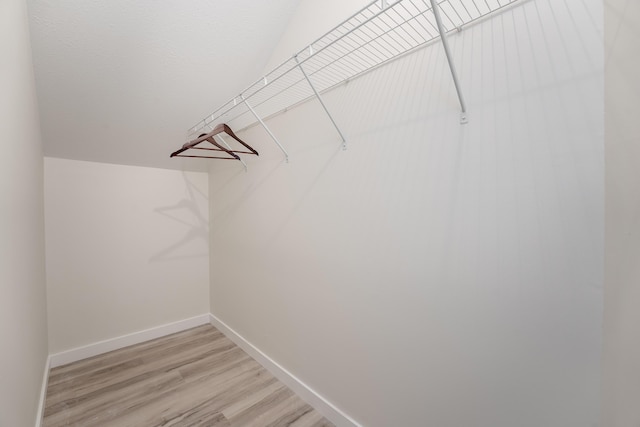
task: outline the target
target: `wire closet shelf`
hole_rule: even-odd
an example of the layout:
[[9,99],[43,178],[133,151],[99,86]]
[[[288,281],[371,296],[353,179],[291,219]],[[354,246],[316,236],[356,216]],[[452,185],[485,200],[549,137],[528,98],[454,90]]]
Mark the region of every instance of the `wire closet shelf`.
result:
[[459,31],[465,26],[514,3],[519,0],[437,0],[440,18],[435,15],[430,0],[375,0],[285,61],[214,111],[188,130],[187,140],[193,140],[219,123],[224,122],[239,131],[253,125],[270,116],[285,110],[331,88],[440,38],[438,18],[441,22],[443,33]]

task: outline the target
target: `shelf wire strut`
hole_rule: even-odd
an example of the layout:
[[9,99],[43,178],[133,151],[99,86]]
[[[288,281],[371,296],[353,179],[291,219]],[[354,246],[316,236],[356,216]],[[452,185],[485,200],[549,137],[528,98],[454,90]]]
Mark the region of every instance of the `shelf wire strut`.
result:
[[[242,93],[240,96],[242,100],[247,107],[259,122],[274,141],[285,155],[285,159],[288,164],[289,161],[289,156],[287,152],[281,144],[277,138],[271,131],[262,119],[248,102]],[[265,87],[267,83],[265,76]]]
[[[343,150],[346,149],[346,140],[343,134],[333,118],[320,95],[302,66],[298,58],[298,54],[294,55],[296,63],[313,91],[316,97],[322,106],[324,110],[342,139],[342,146]],[[312,51],[310,47],[310,52]]]
[[466,110],[466,106],[454,63],[452,59],[446,33],[443,26],[440,12],[440,8],[437,4],[436,0],[430,0],[431,6],[436,22],[442,43],[451,73],[461,108],[460,124],[464,124],[468,123],[468,120]]

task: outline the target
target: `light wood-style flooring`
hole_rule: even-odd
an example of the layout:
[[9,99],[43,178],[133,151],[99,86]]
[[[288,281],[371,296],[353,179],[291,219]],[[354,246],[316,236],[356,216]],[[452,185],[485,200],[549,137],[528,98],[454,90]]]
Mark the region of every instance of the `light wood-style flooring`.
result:
[[50,373],[45,406],[44,426],[116,426],[120,427],[169,426],[298,426],[333,426],[329,422],[279,381],[213,326],[204,325],[192,329],[52,369]]

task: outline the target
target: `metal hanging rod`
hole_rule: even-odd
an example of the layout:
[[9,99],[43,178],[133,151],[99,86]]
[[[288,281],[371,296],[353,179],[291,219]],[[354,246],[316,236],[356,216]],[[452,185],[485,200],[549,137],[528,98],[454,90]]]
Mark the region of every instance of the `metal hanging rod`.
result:
[[[287,157],[286,151],[264,123],[263,119],[313,97],[319,100],[339,133],[344,144],[345,138],[333,119],[320,95],[327,90],[418,48],[442,39],[461,107],[462,112],[461,121],[466,121],[466,108],[445,35],[463,28],[521,0],[374,0],[357,12],[279,65],[200,121],[188,130],[188,141],[200,134],[203,128],[225,122],[239,131],[257,123],[262,124]],[[434,6],[437,2],[437,11],[434,15]]]

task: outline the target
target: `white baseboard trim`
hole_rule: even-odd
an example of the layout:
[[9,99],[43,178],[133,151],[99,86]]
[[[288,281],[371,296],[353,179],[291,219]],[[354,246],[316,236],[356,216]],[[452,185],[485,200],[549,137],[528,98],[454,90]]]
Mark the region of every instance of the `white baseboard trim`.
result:
[[203,314],[198,316],[159,326],[114,338],[98,342],[58,353],[50,355],[50,366],[53,368],[84,359],[115,350],[188,329],[205,324],[210,323],[210,314]]
[[360,427],[362,426],[318,393],[264,353],[214,315],[210,313],[210,323],[230,339],[293,391],[300,397],[338,427]]
[[49,372],[51,363],[51,356],[48,356],[45,362],[41,389],[38,407],[36,417],[35,427],[41,427],[43,422],[46,394],[48,383]]

